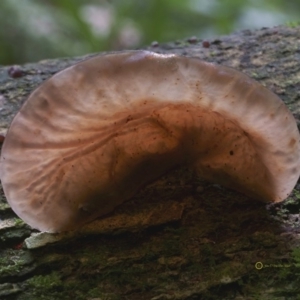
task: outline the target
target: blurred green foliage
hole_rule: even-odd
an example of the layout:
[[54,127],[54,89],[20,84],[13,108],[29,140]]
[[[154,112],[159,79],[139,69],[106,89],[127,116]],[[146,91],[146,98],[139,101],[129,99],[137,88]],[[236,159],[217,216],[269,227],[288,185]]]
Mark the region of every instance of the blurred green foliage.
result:
[[300,1],[268,0],[128,0],[0,0],[0,64],[12,64],[39,60],[45,58],[80,55],[88,53],[110,50],[136,48],[140,46],[149,44],[153,41],[164,42],[196,36],[200,38],[207,38],[246,28],[250,29],[277,25],[288,22],[299,22]]

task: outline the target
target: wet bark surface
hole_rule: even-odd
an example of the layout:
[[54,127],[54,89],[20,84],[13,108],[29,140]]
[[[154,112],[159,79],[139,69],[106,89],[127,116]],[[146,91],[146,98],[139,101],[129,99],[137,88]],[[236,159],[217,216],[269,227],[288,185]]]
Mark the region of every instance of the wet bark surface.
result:
[[[87,225],[80,231],[54,235],[34,231],[15,216],[6,201],[1,188],[0,192],[0,299],[91,299],[252,299],[299,299],[300,289],[300,184],[296,187],[288,199],[279,204],[266,205],[214,184],[202,181],[189,170],[183,168],[172,171],[156,181],[141,189],[135,197],[120,207],[109,217]],[[194,39],[150,47],[146,49],[161,53],[172,53],[195,57],[236,68],[257,80],[280,96],[293,113],[299,125],[300,121],[299,91],[300,28],[277,27],[252,31],[245,31],[205,41]],[[10,122],[31,91],[51,75],[87,57],[79,57],[44,61],[15,67],[8,66],[0,68],[0,134],[5,135]]]

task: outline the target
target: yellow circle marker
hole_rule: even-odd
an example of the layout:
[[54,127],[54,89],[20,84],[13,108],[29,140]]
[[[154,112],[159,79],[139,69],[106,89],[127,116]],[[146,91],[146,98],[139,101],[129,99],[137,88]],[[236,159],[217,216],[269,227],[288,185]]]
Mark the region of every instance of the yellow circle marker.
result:
[[259,270],[263,268],[263,263],[261,262],[256,262],[255,264],[255,268]]

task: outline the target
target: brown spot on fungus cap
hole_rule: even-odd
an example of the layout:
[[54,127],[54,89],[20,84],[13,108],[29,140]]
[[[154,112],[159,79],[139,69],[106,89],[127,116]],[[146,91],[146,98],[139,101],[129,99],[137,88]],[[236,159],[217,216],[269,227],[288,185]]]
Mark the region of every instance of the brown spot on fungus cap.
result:
[[255,81],[233,69],[204,62],[199,59],[157,54],[145,51],[132,51],[124,53],[95,57],[77,64],[53,76],[33,92],[14,119],[5,139],[1,156],[0,175],[7,200],[13,209],[25,222],[42,231],[58,232],[73,229],[111,211],[134,194],[142,184],[155,179],[176,165],[187,164],[196,170],[200,176],[264,201],[281,201],[287,197],[297,181],[300,172],[299,155],[299,133],[293,116],[278,97]]

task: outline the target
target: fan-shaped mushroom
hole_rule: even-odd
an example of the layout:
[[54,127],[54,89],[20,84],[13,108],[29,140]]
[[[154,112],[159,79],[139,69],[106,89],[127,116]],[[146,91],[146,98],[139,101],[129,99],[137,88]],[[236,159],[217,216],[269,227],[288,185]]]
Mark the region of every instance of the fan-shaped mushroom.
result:
[[132,196],[140,186],[158,177],[176,165],[187,164],[195,169],[200,176],[265,201],[280,201],[286,198],[294,186],[300,174],[299,153],[299,133],[293,116],[278,97],[258,83],[238,71],[222,66],[218,66],[193,58],[157,54],[145,51],[133,51],[125,53],[98,56],[79,63],[53,76],[33,92],[14,119],[4,142],[1,158],[0,174],[6,197],[13,210],[26,222],[33,227],[43,231],[57,232],[73,229],[85,223],[110,212],[117,206]]

